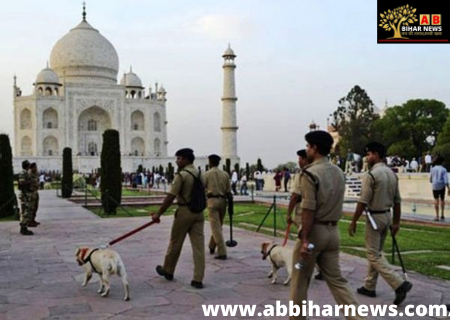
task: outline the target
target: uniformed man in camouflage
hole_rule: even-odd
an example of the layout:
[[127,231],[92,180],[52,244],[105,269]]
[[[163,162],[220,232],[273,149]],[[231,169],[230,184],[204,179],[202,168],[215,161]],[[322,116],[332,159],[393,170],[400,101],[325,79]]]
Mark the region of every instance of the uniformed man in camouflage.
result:
[[18,185],[20,192],[19,198],[21,202],[20,223],[20,233],[23,235],[33,235],[32,231],[28,230],[27,226],[32,220],[32,210],[30,201],[31,199],[31,194],[30,189],[31,181],[30,176],[28,171],[31,164],[26,160],[22,162],[22,169],[23,169],[19,175],[18,180]]
[[[342,276],[339,261],[340,242],[337,224],[342,215],[343,202],[345,187],[345,178],[341,169],[329,162],[327,158],[333,143],[333,139],[330,134],[324,131],[312,131],[305,136],[307,143],[307,158],[310,163],[304,169],[301,178],[301,190],[302,228],[299,234],[299,238],[293,250],[300,252],[302,262],[300,269],[293,268],[290,300],[302,309],[303,302],[308,300],[307,294],[311,277],[316,263],[322,272],[329,288],[338,305],[354,305],[356,310],[359,305],[346,279]],[[293,316],[289,319],[307,319],[307,314],[302,313],[298,316]],[[366,319],[355,312],[355,316],[349,315],[346,319]],[[308,250],[309,244],[314,244],[314,250]],[[300,261],[293,261],[294,264]]]
[[223,171],[218,168],[221,159],[220,156],[213,154],[208,157],[209,161],[209,169],[205,174],[205,187],[207,199],[207,206],[209,215],[209,219],[212,233],[209,244],[209,249],[211,254],[213,255],[217,246],[217,255],[214,259],[227,260],[227,252],[224,239],[222,232],[222,228],[227,206],[227,198],[232,197],[230,182],[230,178],[227,172]]
[[[192,247],[194,260],[194,275],[190,285],[199,289],[203,288],[203,282],[205,267],[205,252],[204,229],[204,214],[191,212],[189,205],[191,198],[191,194],[194,184],[194,176],[199,177],[199,170],[193,165],[195,157],[192,149],[186,148],[177,151],[175,155],[177,164],[179,171],[175,176],[172,186],[158,211],[152,215],[153,221],[159,222],[161,215],[168,209],[176,198],[178,207],[175,213],[171,231],[170,240],[163,265],[156,266],[156,272],[167,280],[172,281],[173,277],[186,235],[189,235]],[[204,187],[204,177],[200,173],[200,177]]]
[[[399,230],[400,226],[401,206],[401,199],[399,191],[398,179],[393,171],[383,162],[386,155],[386,148],[381,143],[371,142],[365,148],[367,160],[372,169],[364,176],[361,190],[361,194],[351,223],[349,227],[349,233],[352,237],[356,231],[357,222],[366,207],[373,220],[374,226],[370,221],[368,216],[366,220],[366,225],[365,232],[367,257],[369,262],[368,271],[365,283],[361,288],[357,289],[357,293],[371,297],[376,297],[376,286],[378,277],[380,274],[396,293],[396,297],[393,303],[398,305],[406,298],[406,294],[413,288],[411,283],[402,279],[393,269],[383,254],[383,247],[386,238],[390,231],[395,236]],[[394,215],[392,221],[391,208],[393,208]]]
[[29,174],[30,178],[30,204],[32,212],[32,217],[31,221],[28,225],[28,227],[36,227],[41,224],[40,223],[36,221],[36,216],[39,205],[39,192],[38,194],[39,186],[39,175],[37,170],[37,166],[35,162],[34,162],[30,164]]

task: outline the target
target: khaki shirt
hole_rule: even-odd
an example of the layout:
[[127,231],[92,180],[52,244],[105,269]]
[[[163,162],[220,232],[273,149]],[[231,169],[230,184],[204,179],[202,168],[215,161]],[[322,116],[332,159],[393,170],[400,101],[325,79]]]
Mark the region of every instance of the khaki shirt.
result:
[[[191,164],[185,167],[180,172],[176,174],[172,185],[170,191],[167,193],[176,197],[178,204],[185,204],[191,202],[191,194],[193,186],[194,181],[194,177],[189,173],[184,170],[186,170],[192,173],[195,177],[199,177],[199,171]],[[204,186],[205,182],[203,174],[200,174],[200,178]]]
[[335,165],[329,162],[327,158],[316,160],[311,164],[307,165],[304,169],[312,174],[315,178],[318,184],[318,190],[313,180],[304,172],[301,177],[301,193],[302,197],[301,208],[314,211],[314,220],[321,221],[338,221],[341,217],[343,213],[342,209],[345,189],[345,178],[341,169]]
[[224,197],[231,192],[230,178],[227,172],[221,170],[216,167],[213,167],[205,173],[205,187],[207,196],[220,196]]
[[374,165],[370,172],[372,176],[368,173],[364,176],[361,189],[361,194],[358,202],[362,203],[368,206],[369,210],[373,210],[380,211],[387,210],[393,207],[394,203],[400,203],[401,201],[399,190],[398,180],[394,172],[387,166],[381,162]]
[[[292,192],[294,194],[301,196],[301,175],[302,175],[301,171],[295,175],[294,180]],[[296,206],[295,213],[300,216],[301,214],[301,208],[300,201]]]

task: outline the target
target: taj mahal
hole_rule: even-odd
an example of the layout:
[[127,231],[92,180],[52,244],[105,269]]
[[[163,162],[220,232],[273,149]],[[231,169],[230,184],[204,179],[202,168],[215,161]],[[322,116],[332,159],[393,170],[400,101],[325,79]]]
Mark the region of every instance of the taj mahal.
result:
[[[124,73],[119,84],[117,80],[119,65],[119,56],[112,43],[87,21],[85,8],[83,8],[82,21],[56,42],[51,51],[49,63],[36,77],[32,94],[23,96],[15,75],[13,88],[15,140],[14,145],[15,157],[14,166],[17,171],[22,160],[27,159],[37,162],[40,169],[47,170],[60,170],[62,166],[62,149],[68,147],[72,148],[74,169],[84,173],[100,167],[100,154],[102,146],[102,135],[105,130],[111,128],[119,131],[123,171],[134,171],[140,164],[148,168],[161,165],[165,166],[174,160],[173,156],[168,154],[168,145],[166,107],[166,89],[156,83],[154,87],[144,88],[138,75],[130,68],[129,72]],[[234,73],[235,66],[234,60],[236,56],[229,46],[224,55],[224,94],[222,98],[222,157],[231,159],[233,163],[239,162],[237,147],[236,101]],[[200,158],[195,162],[199,165],[207,164],[206,158]]]

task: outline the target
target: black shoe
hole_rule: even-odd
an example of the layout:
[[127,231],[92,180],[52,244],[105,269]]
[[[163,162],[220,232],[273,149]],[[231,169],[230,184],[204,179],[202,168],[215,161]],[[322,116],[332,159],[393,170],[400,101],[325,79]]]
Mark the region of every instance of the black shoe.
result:
[[160,276],[164,276],[166,280],[171,281],[173,280],[173,275],[166,272],[161,265],[159,265],[156,267],[156,271]]
[[405,281],[395,290],[396,296],[396,297],[393,303],[393,304],[398,305],[402,303],[405,299],[407,294],[412,288],[413,287],[412,283],[408,282],[409,281]]
[[217,256],[213,259],[222,260],[227,260],[227,256],[225,255],[221,255],[223,256]]
[[35,234],[32,231],[28,230],[26,226],[21,226],[20,233],[23,235],[29,236]]
[[366,289],[363,285],[363,287],[357,289],[357,293],[370,297],[376,297],[376,291],[374,290],[370,290]]
[[211,255],[215,253],[215,248],[209,248],[209,251]]
[[442,215],[440,219],[442,220],[445,220],[445,217],[443,216]]
[[316,280],[324,280],[324,277],[322,273],[320,271],[315,277]]
[[203,283],[201,282],[196,281],[192,280],[191,282],[191,286],[195,288],[200,289],[204,288]]

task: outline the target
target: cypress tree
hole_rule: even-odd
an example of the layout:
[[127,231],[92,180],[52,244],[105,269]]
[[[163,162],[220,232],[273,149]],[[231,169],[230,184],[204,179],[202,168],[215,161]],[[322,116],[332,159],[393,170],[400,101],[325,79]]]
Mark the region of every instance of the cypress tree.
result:
[[260,158],[257,159],[257,164],[256,169],[261,172],[265,171],[264,170],[264,167]]
[[0,134],[0,199],[0,217],[6,217],[14,215],[14,207],[16,202],[15,198],[14,189],[14,180],[13,173],[12,154],[11,147],[8,135],[4,134]]
[[231,176],[231,161],[228,157],[226,160],[226,165],[225,163],[226,168],[226,172]]
[[100,187],[102,195],[102,204],[106,214],[116,214],[116,208],[121,202],[122,189],[121,178],[121,163],[120,150],[119,133],[117,130],[109,129],[103,133],[103,142],[101,154],[101,166]]
[[67,147],[63,149],[63,174],[61,184],[62,197],[65,198],[70,198],[72,194],[73,190],[73,175],[72,156],[72,152],[71,148]]
[[239,174],[237,175],[241,176],[240,171],[240,167],[239,163],[235,163],[234,168],[234,170]]
[[250,167],[248,161],[246,164],[246,167],[245,171],[247,179],[250,179]]

